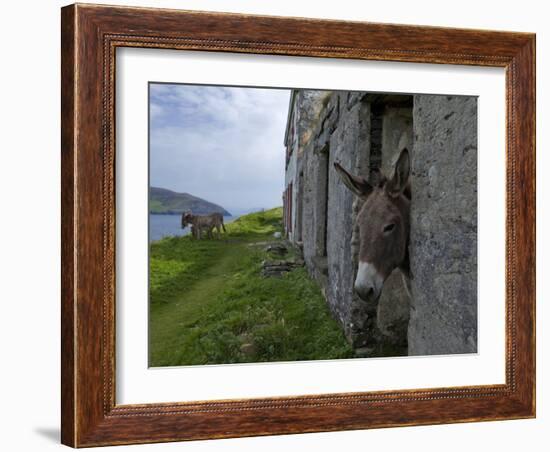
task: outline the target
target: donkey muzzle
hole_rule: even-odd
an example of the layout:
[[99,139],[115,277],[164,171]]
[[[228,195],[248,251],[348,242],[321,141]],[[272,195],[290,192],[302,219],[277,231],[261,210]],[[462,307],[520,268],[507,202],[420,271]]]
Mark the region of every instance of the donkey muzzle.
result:
[[360,262],[358,268],[357,276],[355,281],[354,288],[356,292],[363,301],[375,301],[379,298],[382,288],[384,280],[383,276],[378,272],[375,266],[367,262]]

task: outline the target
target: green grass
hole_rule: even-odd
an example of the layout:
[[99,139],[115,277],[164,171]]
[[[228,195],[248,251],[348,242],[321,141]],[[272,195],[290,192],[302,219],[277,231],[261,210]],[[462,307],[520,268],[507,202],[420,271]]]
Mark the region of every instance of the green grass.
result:
[[273,232],[281,230],[282,208],[247,215],[226,226],[228,232],[219,240],[194,240],[189,237],[167,238],[151,244],[150,279],[150,344],[149,355],[151,367],[164,366],[325,359],[353,357],[353,350],[346,341],[340,328],[330,314],[320,289],[302,267],[280,278],[265,278],[260,275],[261,261],[272,258],[264,251],[266,242],[273,242]]

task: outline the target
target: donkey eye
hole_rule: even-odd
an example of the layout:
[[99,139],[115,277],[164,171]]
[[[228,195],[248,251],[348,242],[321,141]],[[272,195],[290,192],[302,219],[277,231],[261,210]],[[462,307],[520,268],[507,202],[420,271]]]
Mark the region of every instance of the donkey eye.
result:
[[393,230],[395,226],[395,224],[393,223],[386,225],[383,230],[383,232],[389,232]]

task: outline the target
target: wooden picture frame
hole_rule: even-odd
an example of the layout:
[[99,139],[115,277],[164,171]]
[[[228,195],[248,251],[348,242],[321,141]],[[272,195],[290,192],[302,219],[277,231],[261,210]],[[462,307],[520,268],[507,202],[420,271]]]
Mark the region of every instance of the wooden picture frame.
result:
[[[62,443],[76,447],[358,429],[397,426],[527,418],[535,417],[535,34],[350,22],[75,4],[62,8],[62,360]],[[506,69],[506,381],[503,385],[461,387],[200,402],[180,402],[140,405],[116,405],[115,400],[115,104],[115,50],[119,47],[136,47],[356,59],[501,67]]]

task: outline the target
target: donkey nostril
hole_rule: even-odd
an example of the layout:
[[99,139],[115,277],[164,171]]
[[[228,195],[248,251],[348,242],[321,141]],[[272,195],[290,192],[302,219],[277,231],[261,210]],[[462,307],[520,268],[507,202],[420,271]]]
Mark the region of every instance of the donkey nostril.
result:
[[366,300],[374,295],[374,287],[364,286],[356,286],[355,289],[358,294],[361,298]]
[[363,289],[362,293],[360,293],[360,296],[364,299],[368,299],[372,297],[374,293],[374,288],[372,287],[367,287]]

